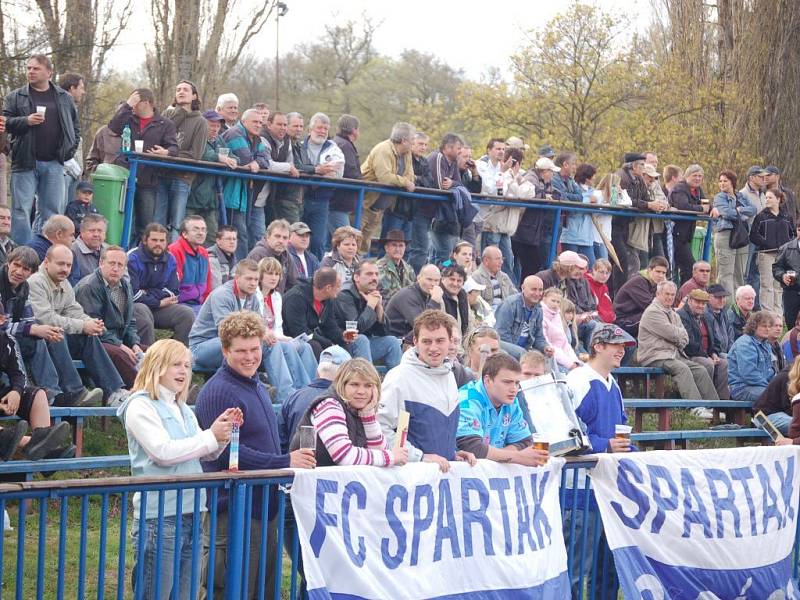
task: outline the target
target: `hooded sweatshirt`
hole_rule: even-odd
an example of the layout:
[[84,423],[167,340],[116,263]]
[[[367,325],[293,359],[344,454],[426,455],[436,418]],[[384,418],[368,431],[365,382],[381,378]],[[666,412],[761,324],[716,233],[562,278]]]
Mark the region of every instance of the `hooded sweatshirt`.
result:
[[424,454],[437,454],[449,460],[455,460],[456,436],[459,419],[458,390],[449,359],[438,367],[430,367],[419,359],[416,349],[412,347],[405,352],[399,365],[387,372],[382,385],[381,401],[378,410],[378,418],[388,447],[393,447],[398,417],[402,409],[410,413],[407,443],[409,451],[409,460],[419,462]]
[[[200,160],[204,153],[207,140],[207,123],[199,110],[187,111],[178,105],[164,109],[163,116],[175,123],[178,147],[178,157],[196,160]],[[191,184],[197,174],[189,172],[170,170],[164,175],[170,178],[179,179]]]
[[554,348],[554,356],[558,364],[563,367],[568,368],[575,364],[581,362],[575,353],[566,334],[562,320],[560,311],[548,308],[545,303],[541,303],[543,318],[543,329],[546,341]]

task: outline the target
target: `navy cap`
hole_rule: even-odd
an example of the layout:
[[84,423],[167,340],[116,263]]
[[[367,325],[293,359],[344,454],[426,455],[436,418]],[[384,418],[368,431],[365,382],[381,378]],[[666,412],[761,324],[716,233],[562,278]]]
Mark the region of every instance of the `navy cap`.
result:
[[707,289],[708,295],[715,297],[726,297],[731,295],[721,284],[711,284]]
[[87,181],[82,181],[78,183],[76,187],[76,191],[84,191],[93,192],[93,186],[91,182]]
[[202,115],[206,120],[213,121],[224,121],[224,117],[214,110],[206,110]]
[[766,171],[761,167],[757,165],[754,165],[749,168],[747,172],[747,177],[749,177],[759,175],[763,175]]
[[767,167],[763,170],[766,170],[764,171],[771,174],[780,175],[781,173],[780,169],[777,166],[771,165]]
[[623,163],[632,163],[636,161],[642,161],[646,158],[644,154],[635,152],[628,152],[630,153],[625,153],[623,159]]
[[552,159],[555,155],[554,149],[549,145],[544,145],[539,148],[538,153],[539,156],[547,157]]

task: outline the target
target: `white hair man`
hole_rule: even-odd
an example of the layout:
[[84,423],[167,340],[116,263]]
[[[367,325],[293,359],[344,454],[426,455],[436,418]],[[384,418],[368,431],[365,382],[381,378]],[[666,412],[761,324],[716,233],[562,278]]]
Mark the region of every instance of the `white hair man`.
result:
[[239,101],[237,96],[233,93],[224,93],[218,97],[216,105],[216,111],[224,118],[224,122],[222,126],[223,131],[236,125],[239,117]]

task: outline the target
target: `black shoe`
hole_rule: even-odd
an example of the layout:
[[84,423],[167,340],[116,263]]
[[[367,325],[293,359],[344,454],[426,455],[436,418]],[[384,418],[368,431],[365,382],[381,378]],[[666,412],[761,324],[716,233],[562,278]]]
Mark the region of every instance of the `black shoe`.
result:
[[[66,459],[75,458],[77,449],[73,443],[63,448],[55,450],[45,455],[45,459]],[[57,471],[47,471],[40,474],[47,479],[51,478]]]
[[45,457],[49,453],[63,448],[68,444],[71,437],[71,427],[65,420],[58,424],[50,427],[36,428],[33,430],[30,441],[23,450],[23,455],[29,460],[39,460]]
[[97,407],[102,406],[103,396],[103,391],[99,388],[93,388],[91,391],[85,388],[80,392],[78,393],[73,405],[76,407]]
[[20,420],[0,429],[0,460],[7,461],[11,459],[19,445],[20,441],[27,431],[28,427],[28,423],[24,420]]

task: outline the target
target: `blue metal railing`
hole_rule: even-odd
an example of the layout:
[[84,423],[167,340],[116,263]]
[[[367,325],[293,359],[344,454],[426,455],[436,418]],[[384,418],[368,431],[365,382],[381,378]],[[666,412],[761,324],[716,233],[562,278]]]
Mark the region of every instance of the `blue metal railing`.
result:
[[[360,227],[365,192],[378,192],[421,200],[447,201],[453,197],[448,193],[438,189],[419,188],[414,192],[408,192],[402,189],[354,179],[333,179],[315,176],[296,178],[261,170],[256,174],[242,167],[230,169],[218,163],[173,158],[163,158],[151,155],[128,153],[129,171],[125,203],[124,221],[121,245],[127,249],[132,227],[137,172],[140,165],[180,171],[304,186],[324,187],[358,192],[359,196],[354,215],[354,227]],[[483,194],[473,194],[473,203],[480,205],[501,205],[505,207],[534,208],[555,211],[554,222],[559,224],[562,212],[572,212],[679,221],[684,220],[712,222],[711,218],[706,215],[684,211],[674,211],[659,213],[622,208],[617,206],[596,206],[566,201],[540,200],[511,200],[507,198]],[[702,254],[704,261],[709,259],[713,228],[707,225]],[[554,235],[551,244],[550,263],[555,257],[559,237]]]

